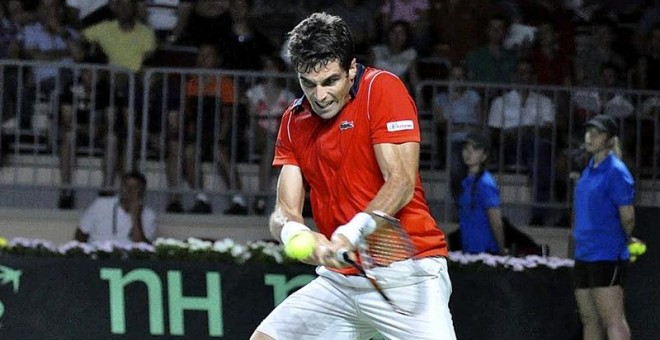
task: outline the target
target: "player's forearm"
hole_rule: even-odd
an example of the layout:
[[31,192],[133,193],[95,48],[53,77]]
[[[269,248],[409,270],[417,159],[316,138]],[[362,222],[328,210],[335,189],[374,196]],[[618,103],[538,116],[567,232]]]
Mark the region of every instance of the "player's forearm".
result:
[[383,185],[375,197],[366,208],[365,211],[370,212],[374,210],[380,210],[390,215],[394,215],[401,209],[411,201],[414,193],[415,185],[407,176],[402,176],[394,174],[388,177]]

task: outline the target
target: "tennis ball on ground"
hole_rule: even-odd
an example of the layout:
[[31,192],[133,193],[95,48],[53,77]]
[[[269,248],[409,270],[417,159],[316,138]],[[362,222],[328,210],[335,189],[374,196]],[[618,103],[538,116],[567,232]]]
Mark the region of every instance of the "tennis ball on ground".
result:
[[293,236],[285,246],[285,252],[288,256],[297,260],[302,260],[312,255],[315,247],[315,238],[311,233],[307,232],[299,232]]

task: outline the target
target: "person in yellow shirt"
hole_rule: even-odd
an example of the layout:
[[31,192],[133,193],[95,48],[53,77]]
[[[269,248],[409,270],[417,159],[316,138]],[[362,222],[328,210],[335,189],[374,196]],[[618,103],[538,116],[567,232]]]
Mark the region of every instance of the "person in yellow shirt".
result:
[[[137,1],[131,0],[116,0],[115,7],[116,19],[104,21],[89,27],[82,32],[83,38],[96,49],[103,53],[110,65],[125,68],[125,72],[111,73],[110,83],[114,84],[115,100],[110,106],[107,119],[108,125],[106,143],[106,151],[103,168],[104,172],[103,186],[105,190],[114,189],[116,173],[124,172],[120,165],[125,164],[125,152],[117,152],[117,150],[127,150],[123,143],[129,140],[128,122],[130,117],[136,122],[134,134],[139,128],[141,120],[136,113],[141,112],[137,108],[141,107],[141,91],[134,90],[142,87],[138,83],[141,78],[134,73],[140,72],[145,62],[157,48],[156,36],[152,28],[138,21]],[[131,106],[129,102],[131,91],[135,99]],[[135,82],[128,81],[134,75]]]

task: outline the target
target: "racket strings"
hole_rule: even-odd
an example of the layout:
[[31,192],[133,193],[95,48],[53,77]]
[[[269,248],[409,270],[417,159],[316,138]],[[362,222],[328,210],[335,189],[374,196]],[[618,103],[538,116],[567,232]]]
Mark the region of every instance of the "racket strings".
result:
[[392,262],[402,261],[411,258],[415,252],[414,246],[405,233],[397,228],[390,225],[386,225],[379,228],[373,233],[366,237],[367,249],[367,254],[371,259],[370,264],[376,266],[389,266]]

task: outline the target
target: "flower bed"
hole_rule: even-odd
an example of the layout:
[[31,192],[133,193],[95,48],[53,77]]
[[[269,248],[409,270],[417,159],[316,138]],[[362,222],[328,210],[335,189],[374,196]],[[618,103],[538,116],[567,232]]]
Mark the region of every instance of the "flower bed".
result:
[[[190,238],[184,241],[168,238],[158,238],[153,244],[141,243],[127,244],[108,242],[103,242],[90,244],[71,241],[57,247],[51,242],[37,239],[15,238],[8,240],[0,237],[0,254],[42,256],[83,257],[88,257],[92,259],[113,258],[124,259],[150,259],[196,261],[201,261],[242,264],[247,263],[271,263],[278,264],[295,263],[295,261],[286,257],[281,246],[275,242],[254,241],[243,244],[237,243],[230,239],[212,241]],[[458,269],[504,269],[516,271],[521,271],[534,268],[547,268],[554,269],[573,266],[573,260],[554,257],[545,257],[533,255],[524,257],[496,256],[485,254],[464,254],[460,252],[450,252],[448,258],[450,267]]]

